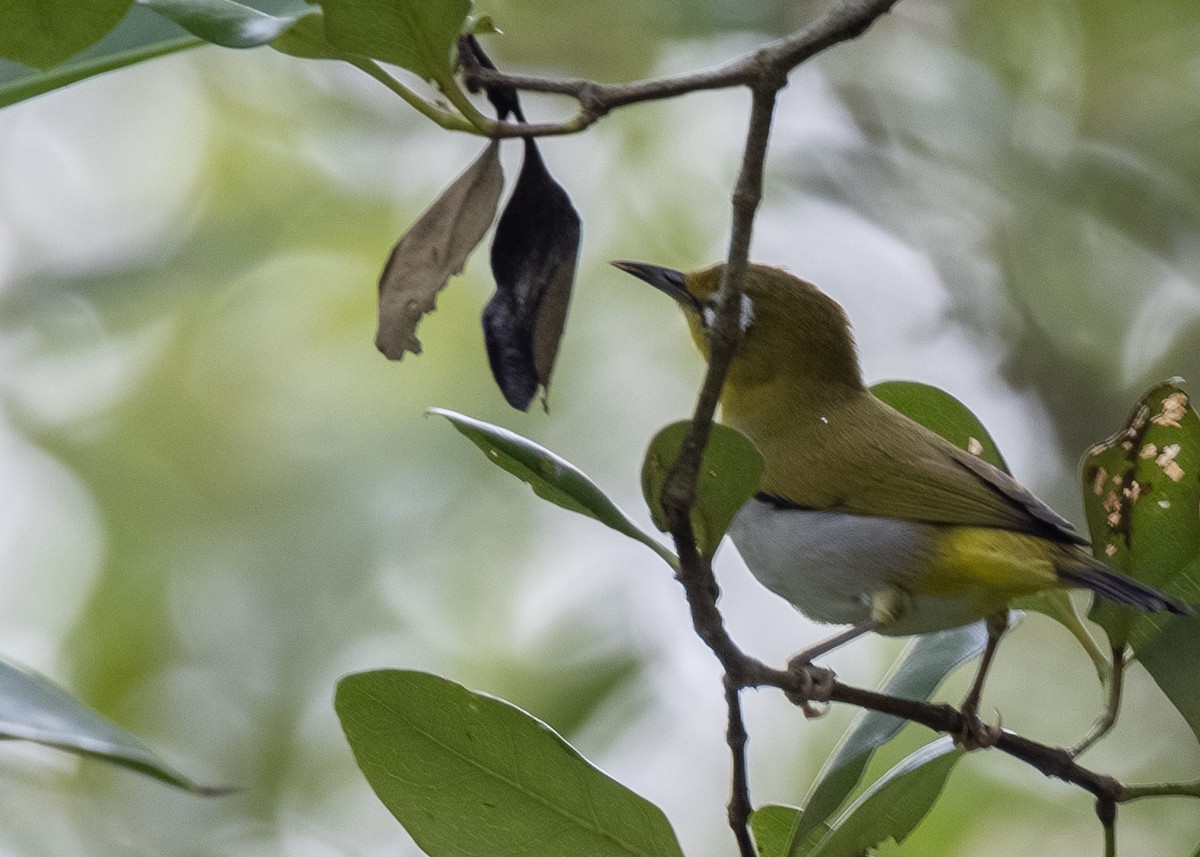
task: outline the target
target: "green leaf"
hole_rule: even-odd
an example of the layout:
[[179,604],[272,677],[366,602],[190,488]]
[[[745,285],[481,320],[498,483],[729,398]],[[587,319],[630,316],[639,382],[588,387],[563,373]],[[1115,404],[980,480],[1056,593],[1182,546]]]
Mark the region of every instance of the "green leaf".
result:
[[138,739],[85,705],[64,689],[40,674],[0,659],[0,737],[30,741],[82,755],[95,757],[155,778],[182,789],[201,794],[220,794],[228,790],[200,786],[173,768]]
[[908,381],[888,381],[873,385],[870,390],[875,396],[900,412],[963,449],[973,453],[994,466],[1008,472],[1008,467],[995,443],[986,429],[974,414],[959,400],[943,390],[923,383]]
[[[1085,512],[1096,556],[1126,574],[1188,602],[1200,601],[1200,576],[1196,564],[1200,549],[1200,422],[1185,393],[1174,381],[1157,385],[1142,397],[1122,429],[1090,449],[1081,463]],[[1105,601],[1097,601],[1089,616],[1104,628],[1114,646],[1131,645],[1136,653],[1154,641],[1166,626],[1177,621],[1196,622],[1158,614],[1148,614]],[[1194,660],[1200,649],[1190,650]]]
[[0,15],[0,56],[39,69],[45,69],[65,60],[98,41],[117,25],[129,8],[131,0],[24,0],[4,0],[4,8]]
[[457,38],[464,29],[471,6],[469,0],[319,0],[325,14],[327,36],[331,43],[343,50],[367,56],[403,67],[427,80],[444,81],[451,76],[454,68]]
[[[698,548],[707,556],[714,554],[734,517],[747,500],[758,490],[764,466],[762,456],[748,438],[730,427],[714,423],[701,461],[699,482],[691,517]],[[682,448],[683,442],[691,426],[691,421],[679,421],[659,431],[652,440],[647,451],[642,470],[642,490],[656,526],[664,532],[668,529],[666,514],[662,506],[662,490],[668,475]]]
[[[1200,622],[1194,617],[1173,617],[1153,639],[1138,644],[1136,650],[1138,658],[1166,696],[1181,714],[1200,741]],[[1200,573],[1200,562],[1193,562],[1189,570],[1190,575]]]
[[858,857],[887,839],[892,839],[899,843],[908,836],[931,809],[941,792],[953,766],[965,755],[965,751],[955,746],[951,737],[944,737],[924,746],[904,759],[873,784],[835,823],[831,832],[809,853],[808,857]]
[[349,675],[338,682],[334,706],[359,766],[377,795],[429,857],[460,857],[505,854],[539,857],[586,855],[593,857],[683,857],[677,841],[663,812],[595,768],[552,729],[509,703],[471,691],[443,678],[414,671],[384,670]]
[[648,546],[673,568],[677,567],[677,559],[669,550],[639,528],[588,477],[572,464],[532,441],[505,429],[446,409],[432,408],[427,412],[445,417],[465,436],[484,452],[490,461],[530,485],[537,495],[561,507],[595,519],[615,530]]
[[[875,751],[898,733],[905,723],[903,719],[877,712],[862,711],[855,719],[822,769],[813,788],[805,802],[804,814],[789,842],[787,853],[805,853],[803,849],[796,850],[793,842],[802,842],[837,810],[857,786]],[[980,654],[986,645],[987,633],[983,623],[977,623],[918,637],[910,641],[882,683],[881,692],[888,695],[917,700],[927,700],[952,670]]]
[[[122,20],[101,40],[68,61],[42,72],[16,63],[0,63],[0,107],[10,105],[98,75],[186,49],[206,44],[169,19],[140,4],[134,4]],[[276,0],[272,5],[275,16],[302,15],[309,7],[301,0]],[[5,28],[0,23],[0,33]],[[72,7],[84,4],[72,3]]]
[[354,62],[356,58],[330,44],[327,39],[323,13],[313,6],[307,14],[299,16],[293,25],[270,42],[270,46],[281,53],[299,58],[310,59],[338,59]]
[[[754,811],[750,819],[750,826],[760,857],[785,857],[793,832],[801,822],[804,812],[796,807],[777,805],[766,805]],[[803,854],[832,830],[827,824],[821,823],[812,831],[804,846],[795,853]]]
[[289,30],[305,12],[288,16],[274,16],[230,0],[136,0],[140,4],[146,6],[178,24],[190,33],[208,42],[224,47],[240,49],[257,47],[271,42]]

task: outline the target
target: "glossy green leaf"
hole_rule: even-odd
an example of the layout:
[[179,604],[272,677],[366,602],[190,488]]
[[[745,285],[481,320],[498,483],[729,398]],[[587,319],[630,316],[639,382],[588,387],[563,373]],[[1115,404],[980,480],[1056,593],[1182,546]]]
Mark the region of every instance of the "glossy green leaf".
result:
[[30,741],[86,756],[95,757],[155,778],[182,789],[203,794],[216,794],[225,791],[200,786],[173,768],[138,739],[85,705],[67,691],[44,676],[0,659],[0,737]]
[[[754,811],[750,819],[750,827],[760,857],[784,857],[788,852],[793,833],[800,824],[805,812],[795,807],[776,805],[766,805]],[[821,823],[811,830],[803,844],[792,853],[804,854],[832,830],[827,824]]]
[[837,821],[830,832],[809,852],[808,857],[858,857],[886,840],[903,841],[932,808],[940,794],[953,767],[965,754],[948,736],[926,745],[908,756],[876,781]]
[[427,80],[446,80],[454,70],[457,38],[464,29],[471,6],[469,0],[319,0],[325,14],[327,36],[332,44],[343,50],[367,56],[403,67]]
[[[832,816],[858,785],[875,751],[898,733],[905,723],[901,718],[865,710],[859,713],[823,767],[805,803],[804,815],[788,843],[806,840],[815,828]],[[882,683],[881,692],[893,696],[917,700],[927,700],[952,670],[981,654],[986,644],[987,633],[982,621],[970,625],[917,637],[910,641]],[[786,853],[803,854],[804,850],[800,848]]]
[[290,29],[303,14],[275,16],[230,0],[136,0],[142,5],[146,6],[173,21],[192,34],[210,43],[224,47],[241,49],[257,47],[269,43]]
[[977,417],[958,399],[937,387],[913,381],[888,381],[873,385],[870,390],[877,398],[960,447],[978,456],[989,463],[1007,472],[1008,467],[993,439]]
[[445,417],[465,436],[484,452],[490,461],[530,485],[537,495],[561,507],[593,518],[615,530],[648,546],[674,568],[678,564],[675,556],[665,547],[638,527],[580,470],[554,453],[528,439],[502,428],[446,409],[432,408],[428,412]]
[[[720,424],[713,424],[708,443],[702,457],[696,497],[691,516],[693,530],[699,550],[707,556],[714,554],[734,517],[747,500],[758,490],[764,466],[761,454],[745,436],[733,429]],[[678,457],[691,424],[689,420],[672,424],[659,431],[649,445],[642,469],[642,490],[656,526],[665,532],[668,528],[665,511],[662,506],[662,490],[671,468]]]
[[335,708],[358,764],[377,795],[429,857],[460,857],[507,854],[535,857],[586,855],[593,857],[683,857],[677,841],[663,812],[598,770],[548,726],[504,701],[470,691],[444,678],[413,671],[383,670],[345,676],[337,685]]
[[129,8],[131,0],[24,0],[5,0],[0,15],[0,56],[37,69],[46,69],[71,57],[98,41],[117,25]]

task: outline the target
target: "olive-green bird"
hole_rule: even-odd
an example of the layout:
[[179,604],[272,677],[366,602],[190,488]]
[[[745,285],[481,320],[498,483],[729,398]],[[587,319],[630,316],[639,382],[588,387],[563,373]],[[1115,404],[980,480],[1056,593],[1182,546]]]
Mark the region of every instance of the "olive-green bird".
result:
[[[1087,550],[1088,542],[1065,520],[1008,475],[910,419],[873,396],[864,384],[848,320],[840,305],[811,284],[777,268],[751,264],[747,272],[740,311],[742,334],[720,398],[722,421],[750,438],[764,457],[765,469],[758,494],[742,508],[729,530],[733,541],[756,579],[816,621],[854,626],[803,654],[811,658],[870,629],[889,635],[920,634],[1005,616],[1014,598],[1056,588],[1086,587],[1109,599],[1150,611],[1193,612],[1185,605],[1107,567]],[[688,274],[644,263],[616,262],[616,266],[672,296],[682,309],[700,352],[707,358],[723,264]]]

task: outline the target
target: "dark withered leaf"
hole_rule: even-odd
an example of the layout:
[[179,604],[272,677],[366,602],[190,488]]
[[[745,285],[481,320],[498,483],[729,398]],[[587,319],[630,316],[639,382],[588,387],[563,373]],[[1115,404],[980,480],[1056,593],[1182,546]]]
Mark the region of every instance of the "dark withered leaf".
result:
[[406,352],[421,353],[421,344],[414,333],[423,315],[436,309],[436,294],[446,286],[450,277],[461,271],[470,252],[479,244],[494,218],[503,184],[498,142],[492,141],[481,154],[438,198],[403,235],[393,250],[382,272],[379,285],[379,317],[376,346],[389,359],[400,360]]
[[[483,86],[486,96],[495,109],[500,120],[505,120],[511,114],[522,122],[526,120],[521,108],[517,90],[512,87]],[[460,36],[460,54],[468,53],[485,69],[496,70],[496,66],[484,51],[474,34]]]
[[523,167],[515,187],[499,221],[491,251],[491,267],[498,288],[483,312],[483,326],[489,360],[495,379],[510,406],[526,411],[539,385],[547,389],[569,305],[580,239],[580,219],[564,189],[549,175],[534,140],[526,139]]

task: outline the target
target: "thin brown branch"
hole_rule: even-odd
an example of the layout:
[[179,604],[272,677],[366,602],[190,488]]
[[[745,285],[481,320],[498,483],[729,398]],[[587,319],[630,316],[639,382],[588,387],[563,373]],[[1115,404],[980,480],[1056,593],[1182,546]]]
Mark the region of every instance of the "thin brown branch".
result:
[[842,0],[833,3],[820,18],[798,31],[717,67],[676,75],[618,84],[604,84],[580,78],[548,78],[530,75],[508,74],[485,68],[468,55],[461,57],[466,85],[471,90],[486,86],[506,86],[520,90],[564,95],[576,99],[580,109],[575,116],[562,122],[528,123],[496,122],[490,133],[496,137],[561,135],[581,131],[614,109],[642,102],[667,99],[701,91],[742,86],[755,88],[767,73],[785,80],[791,70],[827,48],[861,35],[880,17],[890,10],[899,0]]
[[740,701],[741,684],[727,674],[725,680],[725,691],[728,713],[726,740],[731,752],[732,774],[731,796],[727,808],[729,824],[735,835],[742,857],[756,857],[756,851],[749,829],[749,819],[753,809],[749,790],[746,748],[748,737],[743,720]]
[[1118,798],[1119,802],[1127,802],[1147,797],[1176,796],[1200,798],[1200,781],[1184,783],[1137,785],[1123,787]]

